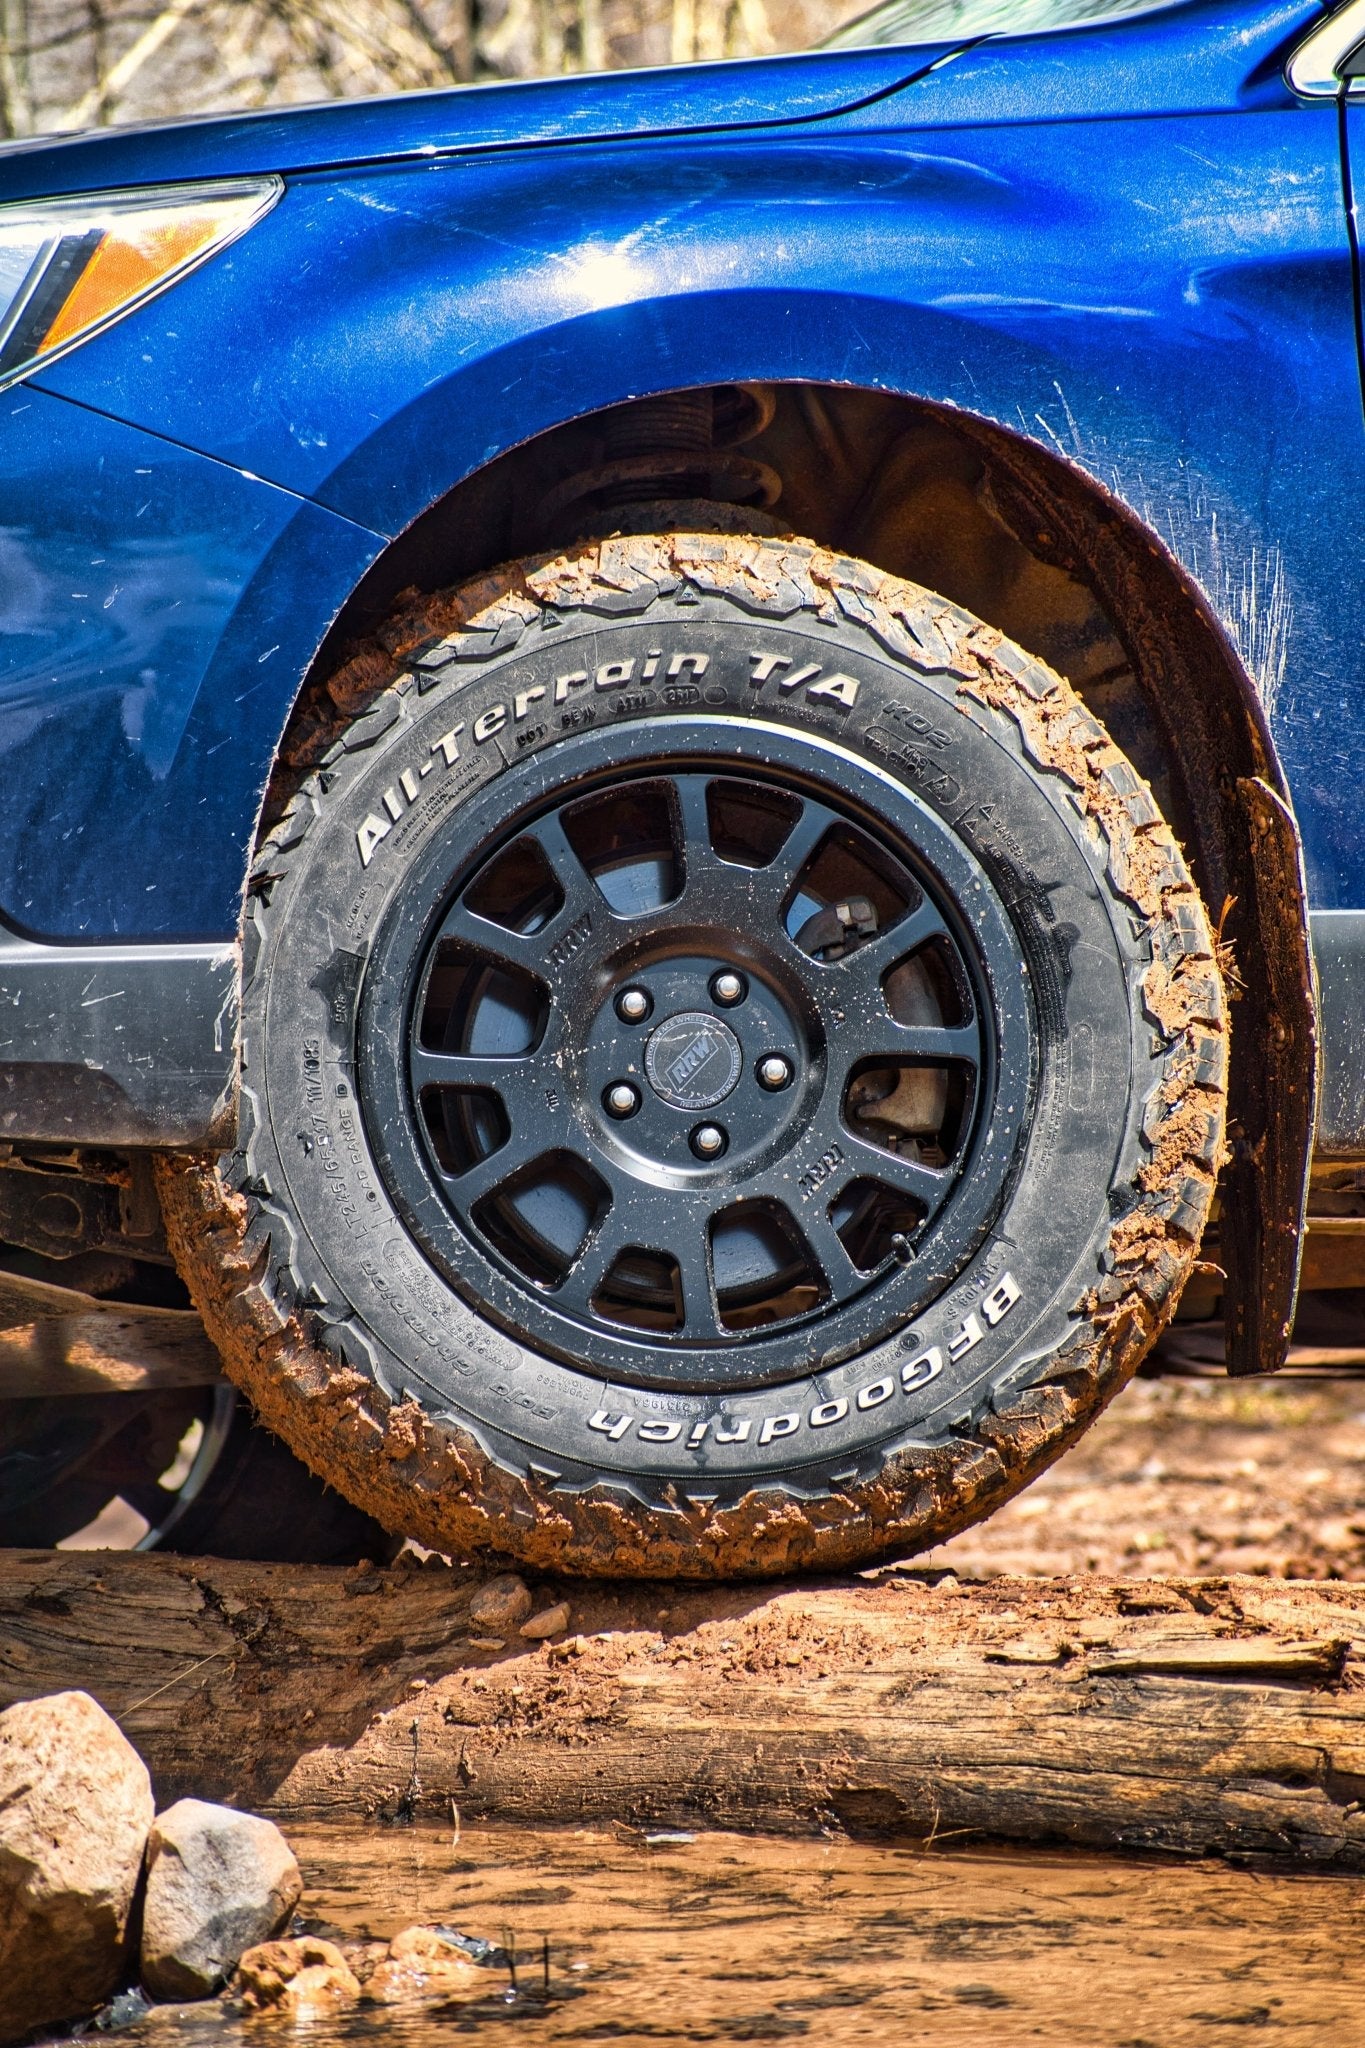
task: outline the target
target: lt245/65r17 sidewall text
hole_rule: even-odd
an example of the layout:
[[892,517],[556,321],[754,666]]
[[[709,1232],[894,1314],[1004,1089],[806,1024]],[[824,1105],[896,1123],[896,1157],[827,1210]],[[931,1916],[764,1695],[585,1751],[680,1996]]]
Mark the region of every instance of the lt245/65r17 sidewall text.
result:
[[[301,1457],[386,1524],[448,1553],[483,1547],[559,1570],[695,1577],[839,1567],[924,1547],[991,1510],[1063,1449],[1127,1379],[1169,1315],[1198,1249],[1222,1145],[1227,1036],[1222,990],[1204,909],[1148,789],[1065,682],[935,595],[803,543],[670,534],[600,542],[438,598],[261,845],[247,914],[241,1144],[228,1158],[162,1164],[163,1203],[180,1264],[232,1374]],[[477,987],[497,991],[502,956],[537,990],[546,1069],[523,1068],[542,1101],[543,1137],[526,1132],[527,1096],[491,1074],[473,1152],[450,1158],[426,1107],[422,1004],[479,939],[480,878],[512,843],[552,878],[494,938]],[[497,1187],[486,1153],[508,1143],[534,1184],[536,1143],[561,1160],[591,1236],[618,1202],[639,1220],[623,1273],[678,1273],[675,1316],[609,1276],[575,1298],[571,1266],[527,1264],[536,1231],[459,1186]],[[939,1045],[961,1109],[950,1136],[900,1137],[851,1058],[891,1052]],[[725,791],[748,786],[832,853],[829,876],[868,874],[867,898],[837,903],[808,866],[783,898],[779,852],[729,843]],[[760,1210],[798,1275],[771,1311],[724,1307],[756,1296],[718,1287],[721,1233]],[[898,964],[895,922],[933,938],[958,1009],[919,1040],[914,1016],[880,1018]],[[580,821],[614,789],[649,840],[651,801],[682,822],[658,829],[655,901],[611,901],[617,839]],[[618,993],[633,974],[685,1024],[666,1083],[622,1025]],[[748,1014],[725,1008],[701,974],[712,959],[743,982]],[[766,1102],[756,1075],[766,1047],[793,1061],[793,1084]],[[644,1106],[633,1129],[601,1107],[615,1069]],[[715,1052],[720,1094],[688,1092],[687,1072]],[[711,1250],[681,1243],[694,1213]]]

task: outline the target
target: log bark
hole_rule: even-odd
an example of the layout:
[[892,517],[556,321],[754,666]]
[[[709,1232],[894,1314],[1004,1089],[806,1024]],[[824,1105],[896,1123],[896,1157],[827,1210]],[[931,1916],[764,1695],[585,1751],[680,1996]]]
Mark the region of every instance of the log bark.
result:
[[755,1590],[577,1585],[535,1587],[538,1606],[568,1599],[572,1633],[547,1644],[490,1638],[469,1617],[479,1574],[439,1566],[349,1571],[107,1553],[0,1553],[0,1704],[76,1685],[94,1693],[148,1758],[160,1803],[188,1794],[250,1805],[283,1821],[363,1814],[395,1819],[457,1803],[465,1818],[795,1831],[834,1827],[928,1838],[992,1838],[1232,1856],[1279,1855],[1321,1868],[1365,1869],[1365,1586],[1237,1579],[1175,1582],[994,1580],[978,1587],[911,1571]]

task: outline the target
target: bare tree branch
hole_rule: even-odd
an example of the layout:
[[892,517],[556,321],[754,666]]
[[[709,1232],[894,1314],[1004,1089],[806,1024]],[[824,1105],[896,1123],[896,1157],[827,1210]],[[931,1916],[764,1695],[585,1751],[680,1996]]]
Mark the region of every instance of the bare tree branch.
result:
[[30,89],[29,62],[29,28],[27,0],[0,0],[0,124],[6,137],[26,136],[33,131],[33,107]]
[[[0,134],[13,137],[106,122],[456,85],[475,78],[533,76],[672,61],[687,62],[801,47],[863,8],[867,0],[0,0]],[[942,8],[950,0],[920,0],[925,8]]]
[[140,70],[152,59],[185,19],[200,4],[200,0],[170,0],[170,2],[121,57],[59,121],[58,127],[78,129],[91,125],[122,95]]

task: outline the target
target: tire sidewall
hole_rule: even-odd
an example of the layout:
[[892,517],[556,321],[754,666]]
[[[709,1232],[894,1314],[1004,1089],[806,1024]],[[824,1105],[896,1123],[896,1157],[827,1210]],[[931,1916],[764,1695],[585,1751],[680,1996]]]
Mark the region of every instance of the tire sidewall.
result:
[[[280,1270],[329,1349],[396,1401],[407,1397],[534,1487],[614,1487],[649,1507],[737,1498],[757,1486],[820,1498],[872,1477],[907,1446],[942,1443],[1038,1374],[1074,1330],[1102,1276],[1107,1235],[1143,1164],[1143,1109],[1161,1076],[1162,1040],[1142,1014],[1142,977],[1151,957],[1138,916],[1109,880],[1107,844],[1063,780],[1030,761],[1016,722],[964,691],[952,673],[916,671],[848,619],[749,617],[729,598],[653,595],[625,617],[553,605],[508,646],[437,649],[357,721],[268,851],[269,888],[255,899],[244,993],[244,1147],[232,1170],[238,1188],[266,1203],[289,1248]],[[1035,1023],[1028,1132],[993,1224],[928,1309],[880,1343],[780,1385],[722,1397],[613,1384],[525,1344],[478,1311],[434,1265],[392,1201],[357,1093],[356,1047],[368,960],[411,874],[457,834],[461,815],[517,763],[542,758],[550,775],[560,740],[680,715],[743,721],[759,750],[769,726],[820,737],[891,775],[943,819],[988,878],[1018,941],[1019,974]],[[722,1446],[698,1426],[719,1417],[748,1437]],[[753,688],[756,651],[783,658],[765,687]],[[814,667],[811,683],[783,692],[780,677]],[[556,697],[559,678],[580,673],[586,680]]]

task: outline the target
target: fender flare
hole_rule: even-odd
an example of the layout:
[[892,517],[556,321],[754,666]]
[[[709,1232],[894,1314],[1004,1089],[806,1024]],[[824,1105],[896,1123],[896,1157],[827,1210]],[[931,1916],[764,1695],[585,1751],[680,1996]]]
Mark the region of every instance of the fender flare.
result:
[[[1285,1361],[1296,1303],[1318,1095],[1317,1003],[1302,847],[1285,778],[1254,681],[1203,590],[1136,510],[1083,467],[1033,439],[980,414],[898,391],[976,444],[989,468],[994,502],[1033,550],[1090,585],[1126,648],[1181,795],[1189,859],[1221,938],[1235,993],[1229,1136],[1217,1254],[1224,1273],[1228,1368],[1236,1376],[1276,1371]],[[325,675],[355,631],[355,611],[348,606],[314,667],[314,678]],[[486,463],[428,510],[434,514],[488,474]],[[373,577],[382,581],[400,540],[382,554],[356,596],[360,603]]]
[[1223,945],[1234,997],[1227,1161],[1219,1232],[1228,1370],[1235,1376],[1274,1372],[1285,1363],[1297,1297],[1320,1079],[1317,998],[1302,847],[1286,783],[1256,687],[1203,592],[1138,516],[1088,473],[992,424],[955,417],[988,457],[996,484],[1019,493],[1019,510],[1034,514],[1029,532],[1050,532],[1052,559],[1085,577],[1108,612],[1131,659],[1168,757],[1185,782],[1192,843],[1186,850]]

